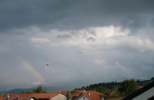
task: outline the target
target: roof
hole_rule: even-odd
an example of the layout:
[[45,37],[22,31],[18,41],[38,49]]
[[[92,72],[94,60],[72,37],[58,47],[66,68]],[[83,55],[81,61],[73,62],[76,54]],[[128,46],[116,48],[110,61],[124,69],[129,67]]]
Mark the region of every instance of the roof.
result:
[[4,97],[0,96],[0,100],[3,100],[3,98]]
[[31,97],[40,98],[51,98],[59,94],[57,93],[33,93],[32,92]]
[[135,91],[131,94],[124,98],[123,100],[130,100],[134,98],[148,90],[152,88],[153,86],[154,88],[154,81],[153,79],[150,83],[139,89]]
[[10,94],[10,98],[18,98],[23,100],[27,98],[33,98],[31,97],[38,99],[45,99],[43,98],[49,99],[59,94],[60,93],[25,93],[21,94]]
[[89,94],[88,93],[97,95],[104,96],[104,94],[96,91],[88,90],[89,91],[83,90],[77,90],[72,94],[75,95],[79,95],[81,93],[85,95]]
[[72,94],[73,99],[80,97],[86,97],[90,99],[91,100],[99,100],[104,96],[106,96],[104,94],[94,91],[87,91],[83,90],[80,90],[76,91],[73,93]]

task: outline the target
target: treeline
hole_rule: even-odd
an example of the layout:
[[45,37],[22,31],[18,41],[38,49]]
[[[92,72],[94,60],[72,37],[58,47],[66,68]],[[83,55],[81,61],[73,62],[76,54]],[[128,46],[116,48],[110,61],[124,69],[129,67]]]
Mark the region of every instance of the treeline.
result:
[[110,82],[102,83],[92,84],[88,86],[83,86],[82,88],[78,88],[74,90],[84,90],[82,89],[87,90],[94,90],[108,95],[115,96],[123,96],[127,95],[131,93],[135,90],[142,87],[146,84],[149,83],[149,82],[154,80],[154,78],[149,79],[151,80],[133,80],[135,79],[120,81],[122,82]]

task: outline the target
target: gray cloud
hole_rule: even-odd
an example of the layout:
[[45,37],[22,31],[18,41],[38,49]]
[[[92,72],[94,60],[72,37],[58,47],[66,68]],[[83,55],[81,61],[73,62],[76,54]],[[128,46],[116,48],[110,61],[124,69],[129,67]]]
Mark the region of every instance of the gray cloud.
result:
[[69,2],[66,0],[60,1],[62,0],[46,0],[45,2],[41,0],[27,0],[29,1],[21,0],[16,0],[14,1],[8,0],[5,1],[1,1],[0,8],[1,19],[0,17],[1,25],[1,29],[14,28],[20,28],[35,25],[43,25],[52,24],[56,21],[62,18],[65,14],[65,8],[66,10],[69,6]]
[[[17,0],[13,1],[9,0],[2,0],[0,4],[0,22],[1,30],[7,30],[11,28],[21,28],[31,26],[49,27],[53,27],[57,28],[58,27],[62,29],[69,28],[67,29],[78,28],[100,25],[120,24],[124,24],[134,26],[142,25],[140,23],[144,24],[146,20],[153,18],[153,10],[154,10],[153,6],[154,2],[151,0],[132,0],[134,1],[122,0],[115,1],[113,0],[83,0],[85,1],[80,0],[76,1],[70,0],[48,0],[44,1],[40,0]],[[149,15],[150,16],[145,16],[145,15]],[[152,22],[150,21],[150,23],[154,23]]]

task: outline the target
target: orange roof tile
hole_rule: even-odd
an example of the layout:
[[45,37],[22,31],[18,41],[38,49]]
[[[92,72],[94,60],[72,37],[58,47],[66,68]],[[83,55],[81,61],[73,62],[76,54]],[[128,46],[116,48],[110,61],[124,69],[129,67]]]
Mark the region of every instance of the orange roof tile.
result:
[[0,100],[3,100],[3,98],[4,97],[0,96]]
[[31,97],[40,98],[51,98],[59,94],[57,93],[35,93],[31,94]]
[[15,98],[19,98],[21,100],[26,100],[28,98],[32,98],[33,97],[37,99],[43,99],[41,98],[45,99],[43,98],[49,99],[59,94],[60,93],[24,93],[22,94],[9,94],[9,95],[11,99]]

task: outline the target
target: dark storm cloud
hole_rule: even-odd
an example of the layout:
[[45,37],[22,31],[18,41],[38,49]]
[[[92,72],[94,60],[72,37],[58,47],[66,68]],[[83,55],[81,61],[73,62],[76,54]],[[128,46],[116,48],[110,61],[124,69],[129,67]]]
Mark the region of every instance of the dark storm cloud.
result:
[[33,25],[43,25],[52,24],[54,23],[65,15],[65,11],[69,6],[69,1],[65,0],[61,1],[62,0],[45,0],[47,1],[39,0],[13,0],[15,1],[9,0],[2,0],[0,4],[0,19],[1,25],[0,23],[1,29],[16,28],[25,27]]
[[117,1],[109,0],[105,0],[101,2],[104,4],[104,8],[106,12],[110,12],[114,14],[118,14],[120,13],[127,14],[131,14],[146,13],[152,13],[154,9],[154,7],[152,6],[154,3],[154,1],[152,0],[115,0]]
[[126,23],[124,24],[128,25],[130,20],[134,22],[133,26],[134,25],[140,24],[140,22],[138,22],[138,18],[142,23],[142,20],[147,19],[150,17],[146,17],[142,18],[142,15],[149,14],[153,17],[153,13],[154,7],[153,8],[154,1],[152,0],[100,0],[76,0],[78,1],[70,0],[45,0],[47,1],[39,0],[1,0],[0,3],[0,26],[1,30],[6,30],[12,28],[21,28],[31,26],[39,26],[41,27],[50,25],[50,27],[73,28],[73,27],[78,28],[91,26],[109,24],[115,24],[120,23],[118,24]]

